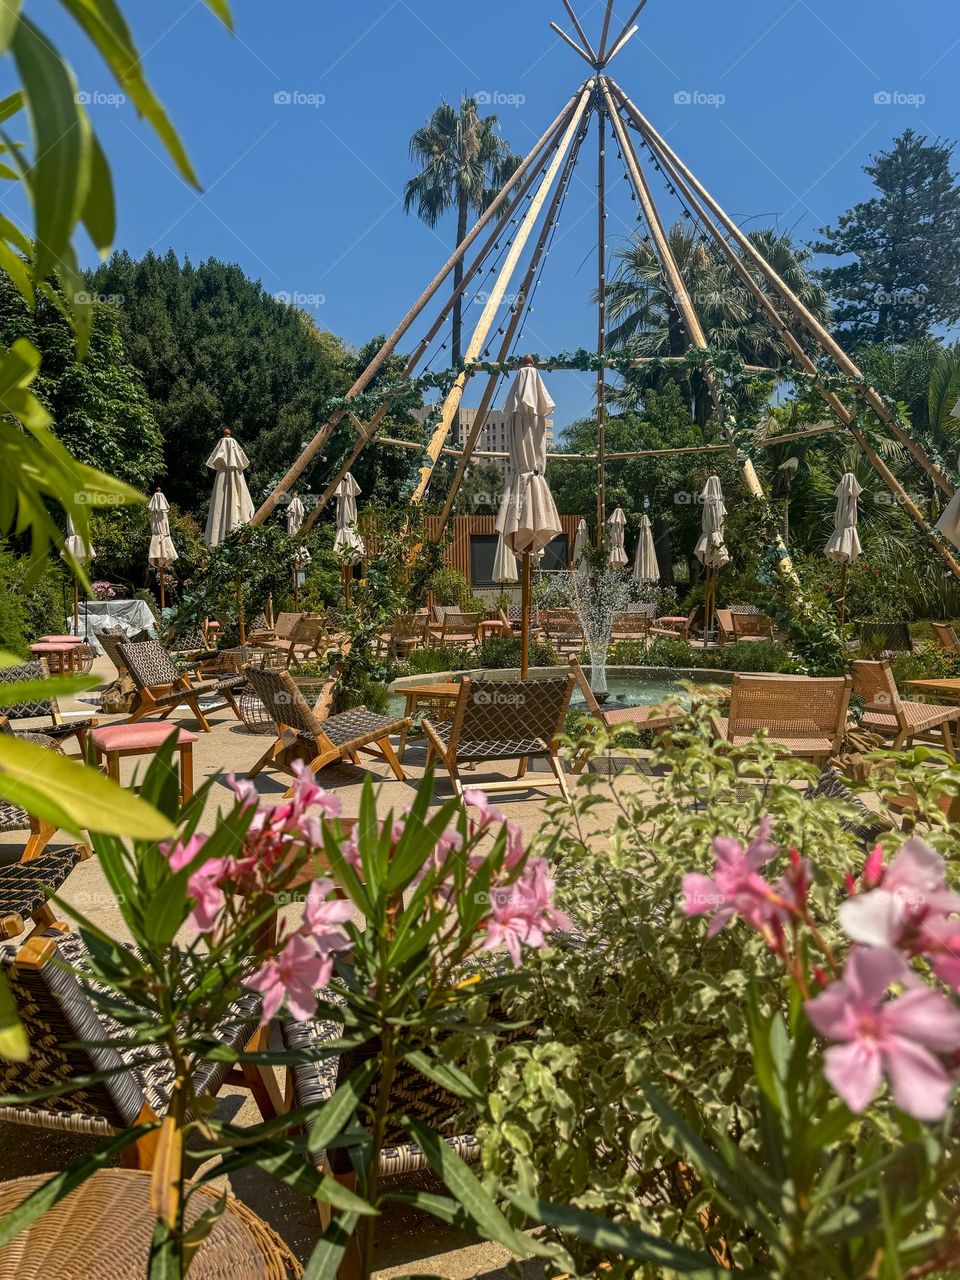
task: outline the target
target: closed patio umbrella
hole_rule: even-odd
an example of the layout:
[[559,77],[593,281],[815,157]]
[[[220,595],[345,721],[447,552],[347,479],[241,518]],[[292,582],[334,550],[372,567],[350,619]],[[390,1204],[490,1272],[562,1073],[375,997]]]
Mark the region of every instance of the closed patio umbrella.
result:
[[171,536],[169,522],[169,504],[163,493],[158,487],[151,498],[148,507],[151,535],[148,552],[149,565],[157,569],[160,588],[160,599],[161,611],[165,608],[165,570],[179,557]]
[[528,670],[530,607],[531,555],[541,551],[564,530],[546,479],[547,453],[547,421],[555,407],[538,370],[533,367],[532,358],[527,356],[525,366],[518,373],[510,389],[505,406],[509,437],[510,481],[497,517],[496,528],[509,548],[522,557],[521,651],[521,678],[526,678]]
[[255,511],[243,473],[249,465],[249,459],[228,429],[226,431],[207,461],[207,467],[216,472],[204,539],[210,547],[215,547],[235,528],[249,522]]
[[707,577],[705,603],[705,627],[708,632],[713,629],[713,618],[716,606],[716,572],[730,561],[730,557],[724,542],[724,521],[727,514],[719,478],[714,474],[708,478],[701,497],[702,509],[701,536],[695,547],[695,555],[707,569]]
[[581,561],[589,544],[589,531],[587,523],[585,519],[581,518],[577,528],[574,544],[572,559],[572,563],[576,567]]
[[498,537],[493,570],[493,582],[500,584],[515,583],[519,580],[519,576],[516,557],[507,545],[502,532]]
[[861,555],[862,549],[857,529],[858,517],[858,498],[863,489],[852,472],[845,472],[835,491],[837,501],[834,523],[834,531],[825,547],[824,553],[827,558],[841,565],[840,612],[840,623],[844,622],[847,568]]
[[625,538],[626,516],[622,509],[618,506],[614,511],[607,522],[610,530],[610,554],[609,558],[611,566],[619,568],[624,567],[629,563],[625,548]]
[[343,567],[345,599],[346,605],[350,605],[350,585],[352,581],[352,566],[361,561],[365,553],[364,544],[356,528],[358,514],[356,500],[361,491],[352,474],[348,472],[337,487],[336,534],[333,548]]
[[[960,489],[958,489],[950,500],[940,517],[935,528],[955,546],[960,548]],[[960,417],[960,400],[951,415]]]
[[641,518],[640,527],[640,533],[634,560],[633,575],[634,580],[638,582],[659,582],[660,574],[656,553],[651,523],[648,515],[644,513]]
[[[306,566],[310,563],[312,558],[309,551],[305,545],[299,544],[294,551],[293,562],[293,591],[295,608],[297,603],[299,587],[304,582]],[[304,505],[299,495],[294,495],[287,507],[286,518],[288,536],[294,538],[300,533],[306,514]]]
[[[83,542],[77,533],[71,516],[66,514],[66,537],[60,554],[63,559],[70,557],[84,565],[90,564],[96,553],[91,544]],[[74,576],[73,590],[74,620],[74,634],[79,635],[79,598],[77,582]]]

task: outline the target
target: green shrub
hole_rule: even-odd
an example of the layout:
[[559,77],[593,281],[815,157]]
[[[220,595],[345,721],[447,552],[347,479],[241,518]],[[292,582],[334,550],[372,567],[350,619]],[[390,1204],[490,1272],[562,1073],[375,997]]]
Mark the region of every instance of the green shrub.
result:
[[449,567],[445,567],[436,571],[430,579],[429,586],[437,605],[445,607],[460,607],[463,601],[469,597],[469,585],[465,576],[457,570]]
[[47,561],[39,577],[33,582],[28,582],[29,559],[14,554],[6,543],[0,543],[0,648],[26,660],[30,658],[29,645],[42,634],[59,634],[64,630],[67,614],[72,611],[72,582],[67,573],[58,563]]
[[759,640],[755,641],[739,641],[726,646],[710,656],[721,669],[738,672],[787,673],[798,673],[800,669],[799,665],[785,646],[773,640]]
[[454,646],[437,646],[413,651],[395,667],[395,677],[470,669],[477,664],[466,648]]
[[645,651],[645,657],[638,661],[638,665],[675,669],[691,668],[696,669],[711,669],[717,665],[715,651],[703,651],[695,648],[683,640],[658,637],[651,641]]
[[[488,639],[480,648],[477,665],[484,668],[493,670],[516,669],[520,668],[520,637],[495,636]],[[561,661],[554,647],[549,642],[531,639],[529,650],[529,666],[534,667],[546,667],[559,665]]]

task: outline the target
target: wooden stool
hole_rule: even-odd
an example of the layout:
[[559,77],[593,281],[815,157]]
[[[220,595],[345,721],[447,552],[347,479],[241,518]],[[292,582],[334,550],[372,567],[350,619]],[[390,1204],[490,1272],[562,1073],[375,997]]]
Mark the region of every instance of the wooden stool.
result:
[[30,645],[31,654],[44,661],[50,674],[54,675],[75,672],[83,644],[82,640],[74,637],[67,641],[42,641]]
[[163,721],[103,726],[94,729],[91,735],[97,765],[105,756],[108,776],[120,783],[119,760],[123,757],[154,754],[172,735],[177,734],[177,748],[180,758],[181,801],[185,803],[193,794],[193,745],[197,740],[197,735]]

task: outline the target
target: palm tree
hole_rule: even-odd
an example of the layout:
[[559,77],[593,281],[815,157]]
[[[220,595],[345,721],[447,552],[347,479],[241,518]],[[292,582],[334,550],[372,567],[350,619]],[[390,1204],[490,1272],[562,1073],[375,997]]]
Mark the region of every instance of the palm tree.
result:
[[[410,139],[410,158],[421,170],[405,184],[404,208],[409,214],[415,207],[418,217],[434,229],[448,212],[455,209],[457,214],[457,245],[461,244],[467,235],[470,213],[481,214],[515,172],[520,162],[499,132],[499,118],[495,115],[480,117],[476,98],[463,97],[459,110],[443,100],[424,125]],[[457,365],[462,358],[462,298],[458,297],[453,310],[452,364]],[[463,279],[463,260],[455,267],[454,286],[458,289]]]

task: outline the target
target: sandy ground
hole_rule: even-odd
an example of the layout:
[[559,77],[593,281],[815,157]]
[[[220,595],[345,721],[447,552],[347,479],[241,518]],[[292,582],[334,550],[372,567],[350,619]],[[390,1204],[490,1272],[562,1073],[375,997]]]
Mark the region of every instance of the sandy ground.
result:
[[[384,1215],[378,1232],[378,1278],[427,1273],[445,1279],[506,1277],[507,1252],[494,1246],[473,1243],[460,1233],[414,1210],[396,1207]],[[319,1219],[309,1203],[281,1183],[256,1170],[247,1170],[231,1178],[231,1190],[273,1226],[301,1259],[307,1258],[319,1234]],[[211,733],[203,734],[186,708],[176,714],[179,724],[200,734],[194,749],[195,785],[213,775],[231,770],[241,774],[251,767],[269,743],[269,737],[250,732],[225,708],[210,713]],[[84,1140],[19,1126],[0,1125],[0,1180],[59,1168],[86,1148]],[[78,865],[63,890],[64,899],[115,936],[123,937],[126,931],[96,858]],[[423,775],[424,750],[417,739],[411,739],[404,764],[409,781],[396,782],[385,763],[371,760],[370,771],[378,781],[378,806],[381,812],[410,803],[412,790]],[[542,793],[533,790],[496,798],[498,806],[532,838],[543,825]],[[357,814],[364,770],[347,766],[325,769],[322,783],[342,797],[344,816]],[[246,1094],[228,1088],[220,1095],[223,1113],[238,1121],[255,1120],[258,1112]],[[228,808],[234,797],[221,780],[211,788],[204,825],[210,829],[216,811]],[[257,788],[264,797],[279,797],[287,785],[280,775],[265,772],[257,777]],[[0,835],[0,861],[14,861],[22,835]],[[62,712],[90,714],[96,709],[79,701],[64,701]],[[114,669],[104,657],[95,664],[94,673],[107,683]],[[144,761],[124,760],[122,781],[129,782]],[[452,793],[447,781],[438,779],[435,798],[438,804]],[[590,821],[601,831],[605,822],[602,809],[594,812]],[[101,724],[123,718],[100,716]],[[74,739],[67,746],[68,753],[77,750]]]

